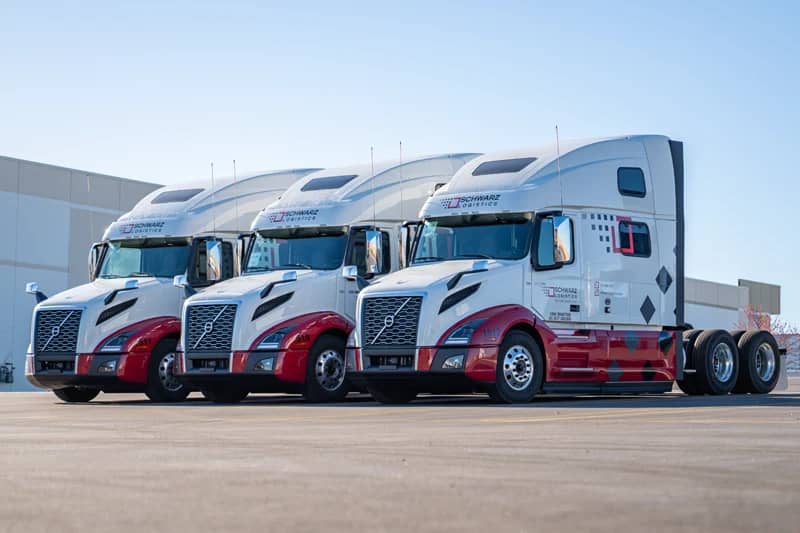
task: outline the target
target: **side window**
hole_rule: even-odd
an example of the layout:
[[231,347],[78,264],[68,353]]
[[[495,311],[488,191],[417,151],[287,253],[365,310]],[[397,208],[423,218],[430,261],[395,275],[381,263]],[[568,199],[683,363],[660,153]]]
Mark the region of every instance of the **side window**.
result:
[[[358,270],[358,274],[363,277],[369,277],[366,268],[366,229],[357,229],[354,233],[351,239],[346,265],[355,265]],[[385,274],[391,271],[391,261],[390,238],[388,232],[381,230],[382,264],[382,270],[377,274]]]
[[574,244],[572,220],[568,217],[560,215],[542,217],[537,220],[533,259],[535,268],[543,270],[557,268],[574,261]]
[[646,223],[626,221],[619,221],[619,227],[621,254],[636,257],[649,257],[651,254],[651,243],[649,229]]
[[617,173],[618,189],[621,195],[642,198],[646,196],[646,188],[644,174],[641,168],[633,167],[619,167]]

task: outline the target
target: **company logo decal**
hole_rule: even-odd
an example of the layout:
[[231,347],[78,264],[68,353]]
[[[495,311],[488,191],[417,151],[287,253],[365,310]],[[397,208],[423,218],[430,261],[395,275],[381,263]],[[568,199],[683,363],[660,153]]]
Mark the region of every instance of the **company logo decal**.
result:
[[313,221],[317,218],[319,211],[318,209],[301,209],[299,210],[282,211],[270,213],[267,218],[271,223],[287,223],[306,222]]
[[165,221],[156,221],[154,222],[145,222],[129,224],[122,226],[120,231],[124,234],[132,234],[155,233],[162,232],[165,224]]
[[476,194],[472,195],[443,198],[440,203],[442,208],[447,209],[466,209],[484,207],[496,207],[501,197],[501,194]]
[[384,326],[387,328],[391,328],[394,324],[394,315],[387,315],[384,320]]

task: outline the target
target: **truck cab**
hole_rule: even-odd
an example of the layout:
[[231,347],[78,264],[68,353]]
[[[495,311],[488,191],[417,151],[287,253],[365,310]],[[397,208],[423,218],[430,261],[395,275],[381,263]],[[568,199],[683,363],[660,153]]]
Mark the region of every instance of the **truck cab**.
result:
[[[743,337],[717,330],[683,335],[684,226],[683,215],[683,144],[655,134],[565,143],[555,146],[481,156],[471,161],[425,203],[409,266],[360,291],[357,304],[357,325],[347,343],[347,371],[352,383],[366,388],[378,401],[390,403],[408,402],[420,392],[485,392],[501,402],[527,402],[540,393],[650,393],[670,391],[674,382],[691,393],[768,392],[775,383],[778,349],[771,337],[751,335]],[[759,378],[757,368],[773,370]]]
[[183,307],[182,344],[177,376],[185,385],[201,390],[211,401],[229,403],[241,401],[251,392],[275,392],[302,393],[309,401],[331,401],[343,398],[348,392],[344,362],[345,342],[355,323],[356,296],[363,287],[380,282],[387,274],[402,268],[409,235],[404,217],[414,218],[430,194],[477,154],[451,154],[414,159],[406,162],[327,169],[304,177],[254,219],[244,259],[242,275],[189,298]]
[[[180,331],[180,310],[187,293],[206,290],[218,282],[235,276],[240,268],[238,257],[239,236],[259,209],[273,200],[291,184],[316,169],[298,169],[255,174],[211,187],[200,184],[164,187],[151,193],[107,228],[101,241],[92,246],[89,258],[89,283],[46,297],[35,282],[28,284],[27,291],[37,298],[31,324],[31,341],[26,360],[26,376],[32,384],[52,391],[65,402],[89,402],[101,392],[143,392],[153,401],[181,401],[190,391],[176,380],[173,372],[175,349]],[[186,288],[175,288],[173,281],[176,275],[187,279]]]

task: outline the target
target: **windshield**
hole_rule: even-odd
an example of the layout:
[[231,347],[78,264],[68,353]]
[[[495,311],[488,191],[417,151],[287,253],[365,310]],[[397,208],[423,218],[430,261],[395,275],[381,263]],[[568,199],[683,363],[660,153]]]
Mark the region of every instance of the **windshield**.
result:
[[270,270],[303,268],[309,269],[332,270],[342,266],[347,240],[346,228],[336,227],[334,228],[296,228],[285,230],[273,230],[257,233],[248,257],[245,271],[249,273]]
[[489,215],[468,215],[426,220],[419,232],[413,262],[414,264],[455,259],[521,259],[527,255],[531,230],[531,220],[528,214],[493,214]]
[[164,277],[169,278],[186,273],[190,249],[189,241],[185,239],[133,239],[129,240],[108,242],[99,271],[99,278],[142,277]]

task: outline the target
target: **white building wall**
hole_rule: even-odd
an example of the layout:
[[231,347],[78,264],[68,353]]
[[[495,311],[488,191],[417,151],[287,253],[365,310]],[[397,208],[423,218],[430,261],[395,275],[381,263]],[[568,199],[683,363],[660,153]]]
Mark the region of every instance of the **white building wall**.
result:
[[10,363],[14,366],[14,383],[0,383],[0,391],[29,390],[33,388],[24,377],[24,360],[29,340],[32,310],[35,304],[33,296],[24,293],[25,283],[36,280],[45,294],[53,294],[87,281],[87,256],[90,244],[100,239],[106,226],[129,209],[142,197],[159,186],[151,183],[141,182],[0,156],[0,220],[6,237],[0,251],[0,366]]

